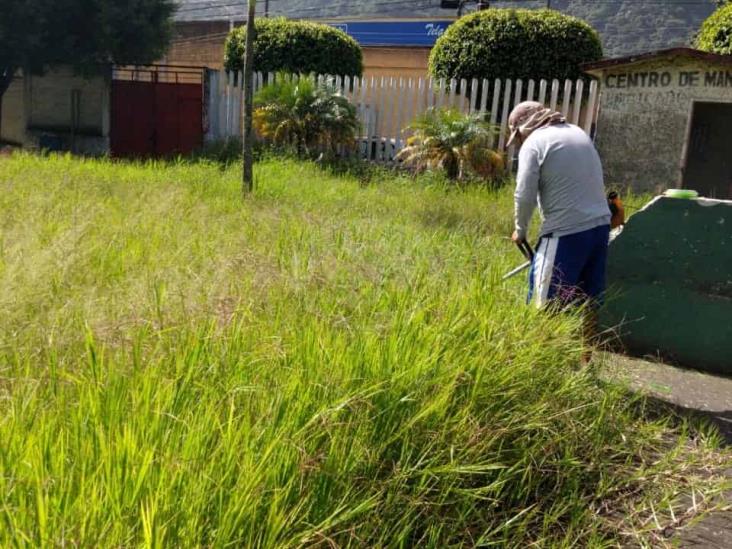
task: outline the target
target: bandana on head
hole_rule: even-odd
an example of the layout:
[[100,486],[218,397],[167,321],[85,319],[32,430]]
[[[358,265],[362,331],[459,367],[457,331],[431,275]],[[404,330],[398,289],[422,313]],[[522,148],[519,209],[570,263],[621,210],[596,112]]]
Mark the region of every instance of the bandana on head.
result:
[[508,122],[511,135],[505,147],[510,147],[520,135],[524,141],[532,133],[538,129],[554,124],[558,124],[566,122],[565,117],[560,113],[547,108],[540,103],[532,101],[526,101],[516,106],[511,113]]

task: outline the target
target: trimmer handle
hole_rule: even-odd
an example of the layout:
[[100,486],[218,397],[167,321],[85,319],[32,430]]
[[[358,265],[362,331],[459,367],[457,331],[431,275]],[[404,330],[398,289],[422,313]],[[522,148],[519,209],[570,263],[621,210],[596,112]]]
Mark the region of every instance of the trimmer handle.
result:
[[525,238],[515,243],[526,259],[530,261],[534,259],[534,251],[531,246]]

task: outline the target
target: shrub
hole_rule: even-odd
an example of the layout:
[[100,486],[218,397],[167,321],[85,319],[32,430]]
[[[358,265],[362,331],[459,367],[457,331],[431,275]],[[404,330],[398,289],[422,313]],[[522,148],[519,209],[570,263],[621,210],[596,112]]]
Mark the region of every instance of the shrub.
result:
[[254,126],[259,135],[274,145],[293,149],[299,154],[309,154],[316,151],[334,152],[338,146],[353,146],[358,123],[356,109],[346,98],[338,94],[330,83],[319,85],[312,76],[293,79],[281,74],[273,83],[263,88],[255,97]]
[[[283,71],[296,74],[306,73],[359,76],[363,73],[363,61],[361,47],[344,32],[328,25],[288,20],[284,18],[264,18],[256,20],[255,56],[254,65],[256,71],[271,72]],[[235,71],[242,70],[245,45],[246,27],[240,27],[231,32],[226,40],[224,64],[227,69]]]
[[726,4],[719,8],[708,18],[703,23],[696,41],[696,48],[706,51],[721,54],[732,55],[732,4]]
[[416,131],[396,158],[408,165],[414,166],[419,173],[426,170],[443,169],[449,179],[461,180],[472,173],[489,181],[503,173],[505,166],[504,160],[501,154],[492,150],[489,145],[491,136],[496,133],[496,129],[476,115],[466,115],[457,110],[431,109],[418,117],[411,129]]
[[585,62],[595,61],[603,56],[599,35],[587,23],[553,10],[489,9],[462,18],[450,27],[437,42],[430,56],[430,70],[433,76],[439,78],[485,78],[491,80],[498,78],[575,79],[583,75],[579,65]]

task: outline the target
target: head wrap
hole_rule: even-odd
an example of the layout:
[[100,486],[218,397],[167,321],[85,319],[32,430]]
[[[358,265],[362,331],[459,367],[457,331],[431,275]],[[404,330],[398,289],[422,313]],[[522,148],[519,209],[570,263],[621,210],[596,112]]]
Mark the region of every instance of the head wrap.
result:
[[511,133],[508,141],[505,147],[510,147],[520,135],[524,141],[533,131],[547,126],[566,122],[565,117],[560,113],[547,108],[540,103],[532,101],[527,101],[519,104],[514,108],[509,117],[508,125]]

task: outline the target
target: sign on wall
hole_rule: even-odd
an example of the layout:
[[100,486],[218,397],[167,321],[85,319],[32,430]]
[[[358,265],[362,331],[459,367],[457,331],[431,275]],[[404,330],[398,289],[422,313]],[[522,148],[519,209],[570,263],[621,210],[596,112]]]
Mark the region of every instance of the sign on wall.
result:
[[671,87],[688,88],[706,87],[719,88],[732,88],[732,70],[693,70],[691,71],[681,71],[675,74],[670,71],[657,71],[631,72],[615,74],[609,74],[604,77],[604,88],[611,89],[656,88],[667,88]]
[[442,21],[362,21],[330,23],[330,25],[344,31],[352,37],[362,46],[404,46],[433,47],[436,41],[454,21],[448,20]]

